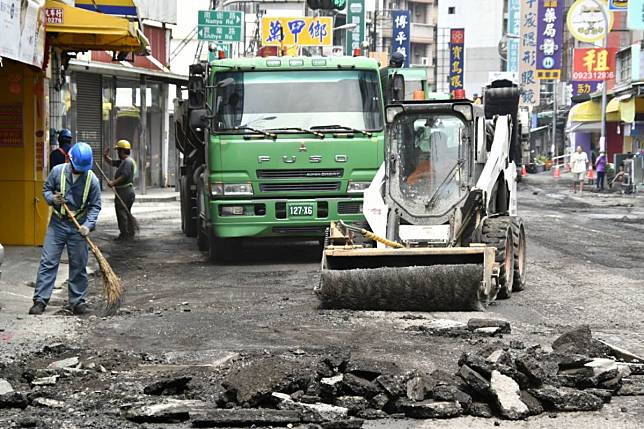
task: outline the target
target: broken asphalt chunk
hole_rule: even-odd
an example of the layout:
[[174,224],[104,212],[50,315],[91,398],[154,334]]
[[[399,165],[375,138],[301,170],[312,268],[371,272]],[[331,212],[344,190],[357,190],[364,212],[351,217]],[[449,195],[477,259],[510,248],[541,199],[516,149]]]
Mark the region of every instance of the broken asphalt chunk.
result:
[[0,378],[0,395],[2,395],[13,392],[13,388],[10,383],[6,380],[2,378]]
[[462,365],[459,370],[458,374],[467,384],[471,388],[477,393],[481,395],[485,396],[489,395],[490,384],[486,379],[467,365]]
[[347,395],[362,396],[369,399],[382,392],[377,384],[363,378],[350,374],[345,374],[341,383],[343,393]]
[[418,419],[425,419],[436,418],[440,419],[453,418],[462,415],[463,410],[457,401],[448,402],[428,400],[420,402],[405,400],[400,405],[400,409],[404,412],[407,417]]
[[644,395],[644,376],[638,375],[633,375],[623,379],[621,388],[617,391],[616,395],[623,396],[640,396]]
[[144,389],[144,393],[150,395],[173,395],[183,393],[187,389],[187,385],[193,378],[189,376],[183,376],[181,377],[174,377],[160,380],[148,385]]
[[451,385],[439,385],[434,388],[432,394],[433,399],[437,401],[444,401],[451,402],[456,401],[460,404],[463,409],[467,410],[472,403],[472,397],[468,394],[464,392],[456,387]]
[[52,369],[56,369],[69,368],[74,367],[79,364],[79,357],[75,356],[76,357],[72,357],[53,362],[49,364],[47,368]]
[[544,386],[540,388],[529,389],[529,393],[537,398],[549,408],[560,411],[595,411],[601,408],[603,404],[602,400],[593,394],[580,390],[564,387],[560,388],[556,388],[552,386]]
[[17,392],[11,392],[0,395],[0,409],[7,408],[14,408],[25,409],[28,404],[27,398],[23,395]]
[[526,404],[521,401],[520,394],[520,389],[518,384],[512,379],[495,370],[491,374],[490,390],[496,401],[501,416],[510,420],[516,420],[523,419],[528,416],[529,410]]

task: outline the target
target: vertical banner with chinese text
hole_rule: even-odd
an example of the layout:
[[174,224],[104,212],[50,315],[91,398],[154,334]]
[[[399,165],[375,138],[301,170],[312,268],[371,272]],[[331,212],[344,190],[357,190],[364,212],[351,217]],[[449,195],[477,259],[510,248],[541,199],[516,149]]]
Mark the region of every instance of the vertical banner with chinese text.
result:
[[536,75],[537,79],[552,80],[559,80],[561,75],[561,69],[563,46],[564,0],[539,0],[538,11],[537,38]]
[[507,50],[507,60],[506,71],[513,72],[519,72],[519,56],[520,42],[519,38],[521,18],[520,7],[520,0],[509,0],[508,5],[508,27]]
[[455,90],[464,88],[464,28],[458,29],[450,29],[450,37],[449,48],[450,52],[449,75],[449,86],[450,94],[453,95]]
[[411,52],[410,41],[411,11],[396,10],[391,12],[392,20],[392,52],[401,52],[405,58],[404,67],[410,67],[410,60]]
[[354,49],[361,48],[361,44],[365,39],[365,0],[348,0],[346,12],[346,24],[356,24],[356,27],[348,31],[346,36],[345,55],[352,55]]
[[538,105],[540,100],[540,84],[536,77],[536,51],[537,29],[537,2],[534,0],[521,0],[520,25],[520,30],[519,71],[521,92],[520,105],[527,106],[531,106]]

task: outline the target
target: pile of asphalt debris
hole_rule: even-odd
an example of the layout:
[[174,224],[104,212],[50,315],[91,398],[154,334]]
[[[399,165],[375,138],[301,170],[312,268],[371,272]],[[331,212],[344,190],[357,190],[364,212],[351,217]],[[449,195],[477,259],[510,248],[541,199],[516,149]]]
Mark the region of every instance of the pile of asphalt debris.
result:
[[[463,354],[458,361],[458,370],[454,373],[438,370],[428,373],[406,371],[395,363],[353,358],[347,349],[335,348],[312,354],[298,349],[289,353],[238,359],[217,382],[217,389],[211,400],[188,394],[198,380],[189,375],[166,377],[143,386],[143,393],[130,402],[119,401],[117,418],[123,418],[132,423],[189,423],[194,427],[281,426],[315,428],[359,428],[368,419],[408,418],[419,419],[447,419],[463,415],[517,420],[544,413],[598,410],[615,395],[644,395],[644,363],[637,356],[594,338],[588,326],[579,326],[558,337],[547,350],[538,345],[527,347],[515,340],[508,344],[496,339],[475,350]],[[12,391],[6,382],[0,378],[0,408],[57,407],[56,400]],[[73,359],[51,363],[49,370],[69,371],[79,362]],[[498,324],[508,330],[507,322],[478,320],[473,326]],[[42,377],[31,379],[32,386],[56,381]],[[90,368],[100,373],[106,369]]]

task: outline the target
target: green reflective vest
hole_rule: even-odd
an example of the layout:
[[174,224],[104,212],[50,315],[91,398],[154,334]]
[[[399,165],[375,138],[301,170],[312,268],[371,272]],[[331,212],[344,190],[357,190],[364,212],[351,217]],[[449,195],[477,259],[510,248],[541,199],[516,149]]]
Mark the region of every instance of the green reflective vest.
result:
[[[91,185],[94,172],[90,169],[87,174],[80,207],[76,211],[71,211],[75,218],[79,218],[84,214]],[[63,196],[65,196],[66,190],[66,179],[65,175],[67,167],[61,169],[60,186],[60,191]],[[61,218],[66,215],[66,211],[63,205],[62,207],[61,205],[60,210],[56,210],[55,207],[53,212]]]
[[[133,171],[132,180],[135,180],[138,175],[138,168],[136,163],[134,159],[130,158],[132,160],[133,166]],[[128,187],[133,186],[133,182],[131,180],[130,182],[120,185],[116,186],[117,189],[127,188]]]

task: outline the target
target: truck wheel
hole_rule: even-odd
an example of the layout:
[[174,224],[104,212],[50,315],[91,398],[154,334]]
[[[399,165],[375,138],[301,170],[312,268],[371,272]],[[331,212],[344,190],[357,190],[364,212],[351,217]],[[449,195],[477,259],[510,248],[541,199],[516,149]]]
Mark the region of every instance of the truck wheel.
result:
[[208,229],[203,221],[201,214],[204,210],[202,206],[203,206],[202,186],[198,183],[197,188],[196,208],[197,222],[197,246],[200,251],[205,251],[209,250],[209,233]]
[[495,261],[499,263],[499,281],[500,289],[498,294],[498,298],[503,299],[509,299],[512,293],[514,281],[514,239],[512,218],[505,216],[485,219],[481,232],[482,238],[482,242],[487,245],[496,247],[496,252]]
[[181,209],[182,223],[182,229],[185,235],[189,237],[193,237],[197,236],[197,218],[195,215],[196,210],[197,212],[195,193],[190,190],[190,181],[188,176],[182,176],[180,182]]
[[526,283],[526,269],[527,265],[526,252],[526,241],[525,228],[521,218],[515,218],[513,221],[513,229],[514,251],[515,256],[514,263],[514,268],[513,291],[521,291],[525,289]]

